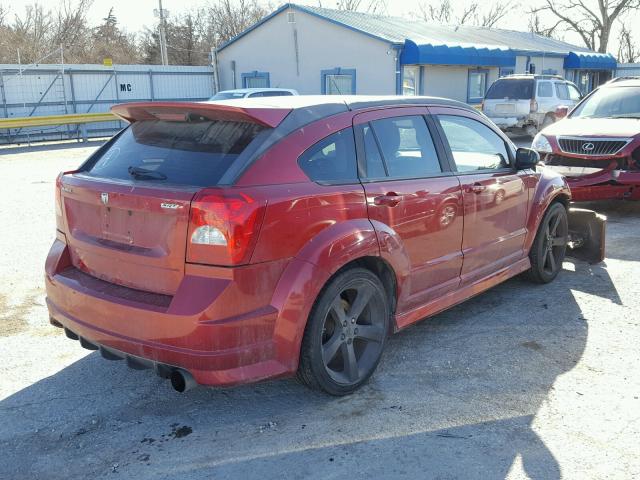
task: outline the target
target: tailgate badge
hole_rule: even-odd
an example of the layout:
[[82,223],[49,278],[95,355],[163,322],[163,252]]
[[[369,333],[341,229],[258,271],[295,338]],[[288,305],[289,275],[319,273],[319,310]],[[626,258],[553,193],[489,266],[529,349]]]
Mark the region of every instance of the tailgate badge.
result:
[[183,206],[179,204],[173,203],[167,203],[163,202],[160,206],[164,209],[176,209],[183,208]]
[[109,194],[107,193],[101,193],[101,200],[104,205],[107,205],[109,201]]

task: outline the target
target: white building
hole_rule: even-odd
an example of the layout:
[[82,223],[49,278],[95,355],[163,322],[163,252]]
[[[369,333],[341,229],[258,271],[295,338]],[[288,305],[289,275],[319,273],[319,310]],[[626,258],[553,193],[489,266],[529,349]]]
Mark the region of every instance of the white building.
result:
[[491,82],[500,76],[516,73],[558,74],[576,82],[585,93],[611,77],[616,68],[616,60],[608,54],[600,54],[557,40],[526,32],[467,26],[445,26],[399,18],[289,4],[285,4],[274,12],[216,50],[221,89],[268,86],[294,88],[302,94],[393,94],[442,96],[472,103],[480,102]]

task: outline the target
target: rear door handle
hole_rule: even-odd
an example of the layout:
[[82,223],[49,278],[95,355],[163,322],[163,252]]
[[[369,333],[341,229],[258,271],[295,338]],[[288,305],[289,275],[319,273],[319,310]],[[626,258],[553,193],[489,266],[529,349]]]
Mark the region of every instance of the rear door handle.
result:
[[386,194],[374,197],[374,204],[380,206],[396,207],[404,198],[404,195],[399,195],[393,192],[390,192]]
[[486,190],[486,186],[483,185],[479,183],[474,183],[474,184],[469,187],[468,186],[468,191],[471,192],[478,194],[481,193]]

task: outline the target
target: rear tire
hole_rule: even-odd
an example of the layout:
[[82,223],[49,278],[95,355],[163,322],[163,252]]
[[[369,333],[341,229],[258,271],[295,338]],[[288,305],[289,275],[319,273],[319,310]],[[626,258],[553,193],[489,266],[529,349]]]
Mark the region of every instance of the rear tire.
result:
[[389,301],[383,286],[377,276],[370,271],[362,268],[353,268],[340,273],[328,283],[319,295],[309,317],[302,342],[299,367],[297,374],[298,379],[310,388],[322,390],[332,395],[339,396],[350,394],[366,382],[376,369],[386,342],[389,329],[390,313]]
[[536,236],[529,254],[531,264],[531,268],[526,274],[528,279],[536,283],[546,284],[554,280],[562,268],[562,263],[565,256],[568,233],[568,218],[566,206],[559,202],[554,202],[547,210],[539,226]]

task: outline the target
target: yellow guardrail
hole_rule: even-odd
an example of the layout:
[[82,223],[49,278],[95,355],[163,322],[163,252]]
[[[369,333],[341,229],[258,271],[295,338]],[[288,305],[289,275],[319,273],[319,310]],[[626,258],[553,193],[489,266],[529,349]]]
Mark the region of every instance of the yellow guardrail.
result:
[[92,113],[70,114],[43,116],[0,118],[0,129],[20,128],[63,125],[68,124],[78,124],[95,122],[114,121],[119,118],[109,112],[105,113]]

